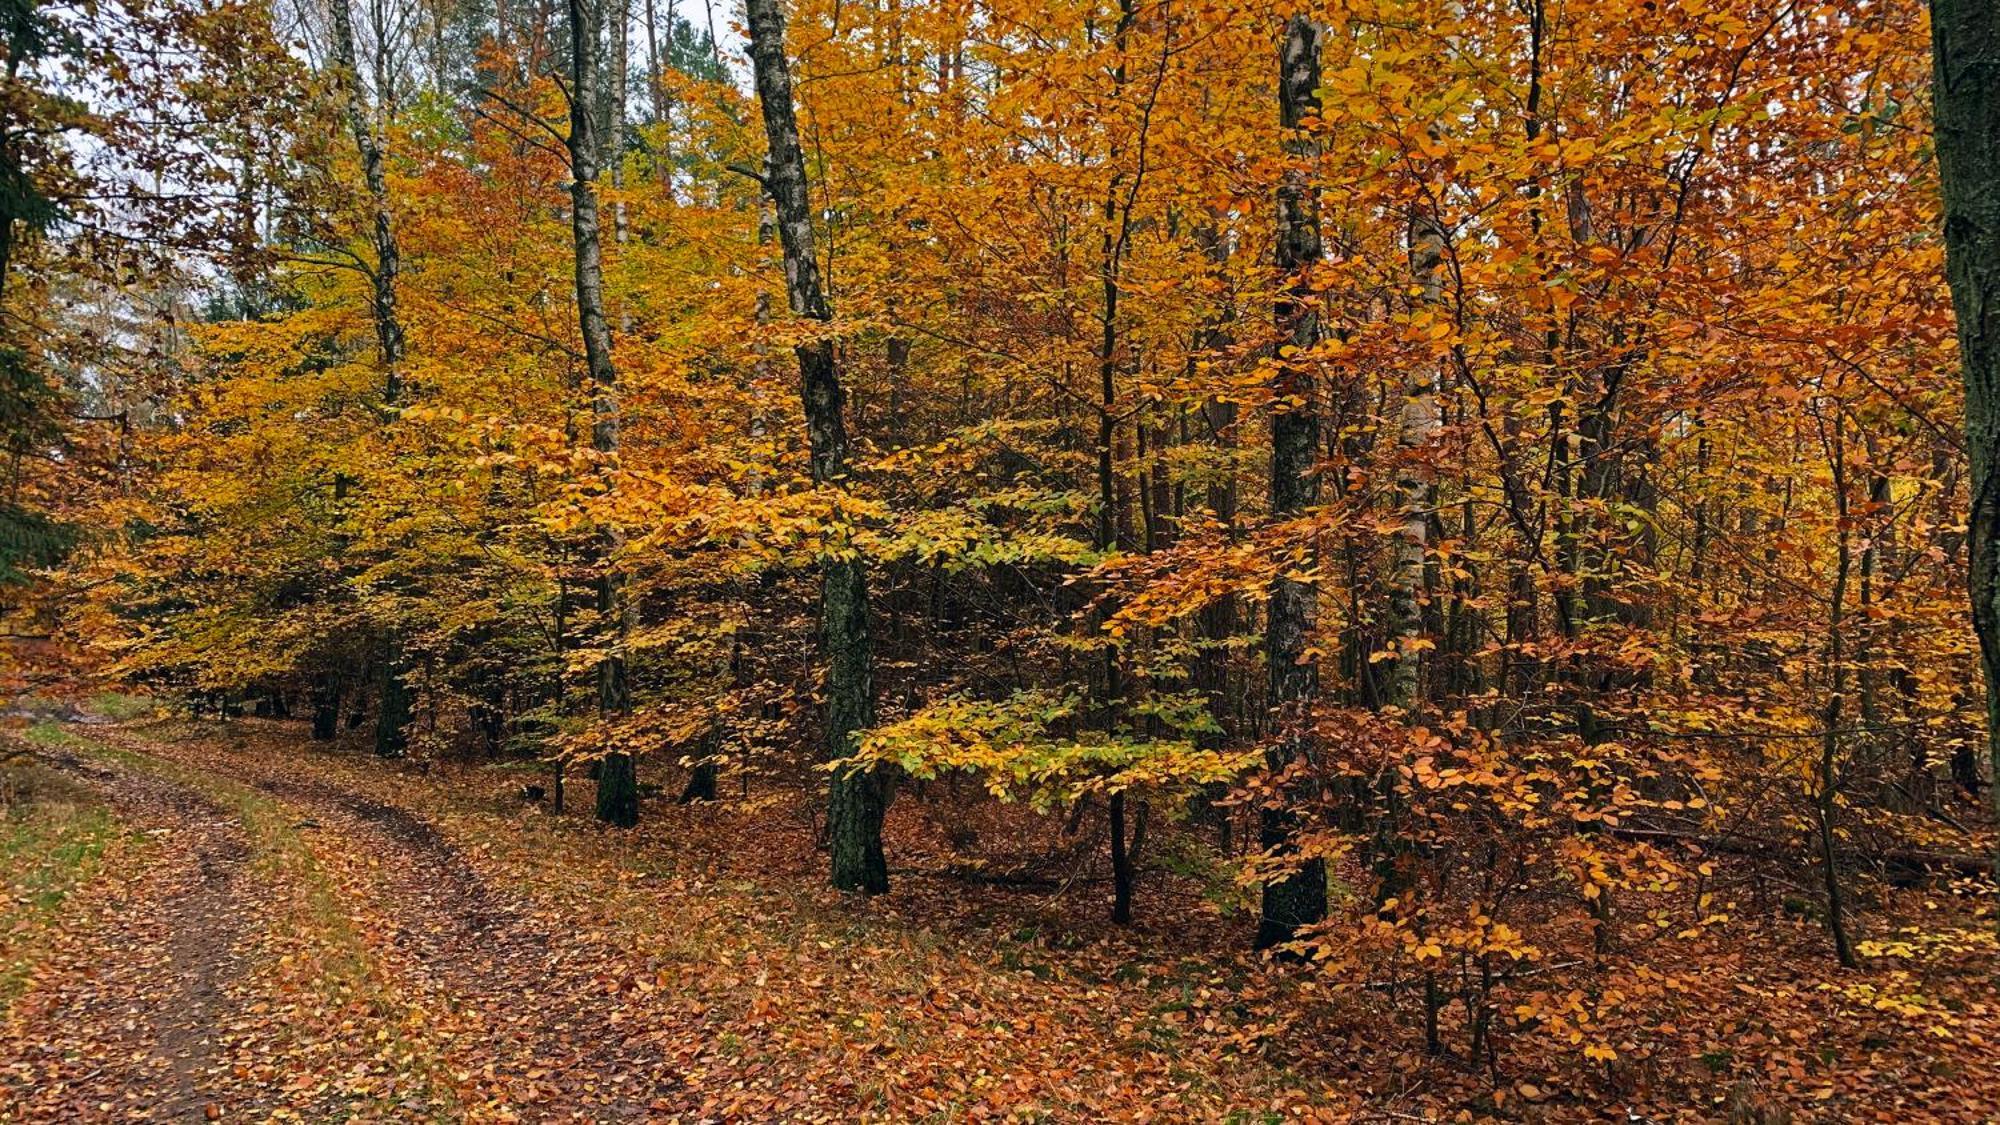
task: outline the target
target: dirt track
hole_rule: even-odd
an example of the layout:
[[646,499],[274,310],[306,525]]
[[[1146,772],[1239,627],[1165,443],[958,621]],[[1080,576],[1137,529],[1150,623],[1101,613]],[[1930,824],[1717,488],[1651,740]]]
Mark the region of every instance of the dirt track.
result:
[[247,917],[245,865],[250,853],[240,823],[193,790],[142,772],[85,759],[73,753],[51,752],[41,756],[97,791],[147,843],[141,865],[87,898],[73,924],[85,930],[86,941],[68,943],[51,963],[43,964],[11,1015],[29,1049],[0,1068],[0,1104],[20,1120],[68,1120],[136,1116],[159,1120],[199,1119],[222,1098],[254,1111],[261,1103],[232,1090],[218,1037],[241,1003],[233,991],[242,970],[236,947]]
[[[389,1103],[387,1116],[412,1119],[624,1120],[678,1118],[680,1085],[651,1032],[601,982],[628,977],[633,969],[608,965],[618,952],[536,921],[531,911],[487,884],[435,827],[413,812],[283,769],[285,761],[232,759],[225,775],[201,746],[149,737],[145,729],[95,726],[78,731],[123,758],[45,747],[37,755],[95,790],[144,843],[144,867],[79,904],[63,954],[42,965],[12,1013],[0,1057],[0,1121],[263,1119],[277,1105],[301,1114],[374,1115],[332,1093],[315,1100],[259,1083],[251,1056],[296,1028],[259,1028],[258,1014],[282,1010],[278,997],[258,995],[262,982],[245,980],[245,924],[260,916],[268,889],[245,867],[253,852],[241,817],[204,793],[213,784],[248,788],[273,801],[319,867],[341,874],[338,914],[364,919],[372,973],[394,997],[375,1001],[376,1010],[428,1012],[416,1030],[449,1096],[416,1096]],[[322,1068],[364,1071],[391,1029],[323,1044]],[[143,764],[162,763],[173,781]]]

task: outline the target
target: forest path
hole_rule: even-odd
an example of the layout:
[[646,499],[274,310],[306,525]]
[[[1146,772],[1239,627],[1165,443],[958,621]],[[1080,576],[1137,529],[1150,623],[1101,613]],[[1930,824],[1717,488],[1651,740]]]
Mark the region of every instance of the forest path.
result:
[[299,769],[297,761],[263,754],[232,754],[208,741],[150,737],[145,728],[109,727],[91,732],[98,740],[124,752],[226,776],[281,803],[305,831],[312,850],[329,866],[349,872],[350,911],[365,903],[377,973],[394,984],[398,1002],[416,1014],[425,1047],[452,1092],[450,1116],[487,1120],[640,1120],[673,1114],[678,1083],[657,1045],[657,1022],[640,1020],[603,983],[617,974],[617,951],[537,918],[529,904],[488,884],[448,839],[420,814]]
[[657,1043],[667,1019],[642,1019],[604,982],[637,973],[602,942],[546,923],[525,902],[492,887],[423,816],[300,768],[299,758],[237,753],[237,745],[149,724],[45,723],[31,747],[36,761],[78,781],[114,811],[122,833],[118,855],[60,912],[60,932],[0,1021],[0,1122],[275,1120],[607,1121],[681,1119],[677,1082]]
[[39,758],[89,787],[114,808],[140,845],[129,857],[132,866],[92,889],[69,922],[74,940],[60,943],[8,1012],[0,1075],[0,1105],[7,1119],[66,1121],[137,1116],[154,1120],[202,1119],[224,1100],[256,1109],[260,1100],[239,1089],[221,1035],[241,1009],[239,939],[248,919],[246,863],[251,854],[243,827],[223,808],[194,789],[154,775],[57,746],[40,748]]
[[[55,912],[64,933],[0,1023],[0,1123],[140,1120],[838,1122],[1006,1118],[1068,1121],[1298,1119],[1344,1095],[1309,1088],[1261,1049],[1295,985],[1253,963],[1215,964],[1153,934],[1113,927],[1054,896],[968,893],[951,877],[904,876],[894,894],[864,901],[827,889],[810,819],[775,793],[686,807],[659,802],[635,830],[614,830],[522,798],[522,772],[500,763],[393,763],[308,742],[298,725],[245,718],[219,723],[156,718],[120,723],[39,721],[42,761],[101,784],[131,845],[107,861]],[[1269,1009],[1222,1010],[1215,996],[1253,979]]]

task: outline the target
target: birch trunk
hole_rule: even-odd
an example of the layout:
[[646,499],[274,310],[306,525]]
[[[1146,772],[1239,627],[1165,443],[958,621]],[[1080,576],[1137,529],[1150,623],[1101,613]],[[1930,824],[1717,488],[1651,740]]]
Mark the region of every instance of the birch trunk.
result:
[[[833,316],[819,277],[809,195],[784,44],[785,18],[781,0],[747,0],[747,12],[754,77],[768,143],[765,183],[774,205],[792,312],[812,320],[829,323]],[[852,755],[858,734],[872,724],[872,663],[865,564],[845,543],[822,559],[822,623],[827,662],[823,756],[832,761]],[[880,834],[890,792],[880,770],[836,772],[830,786],[828,818],[834,887],[873,894],[888,890],[888,875]],[[844,395],[831,341],[823,337],[796,346],[813,481],[823,486],[845,489],[850,449],[843,413]]]
[[383,397],[385,405],[395,407],[401,396],[400,366],[405,352],[405,339],[397,308],[397,283],[401,265],[389,204],[383,149],[372,114],[360,86],[357,49],[349,0],[332,0],[335,60],[344,92],[345,111],[360,160],[371,211],[371,238],[377,261],[370,273],[372,312],[376,330],[379,359],[383,368]]
[[[388,196],[383,149],[372,111],[361,87],[358,52],[349,0],[333,0],[331,7],[335,56],[348,124],[360,160],[371,213],[371,233],[376,262],[368,274],[371,287],[371,309],[382,376],[382,401],[385,408],[396,408],[403,395],[400,368],[405,352],[405,334],[398,315],[397,295],[400,261]],[[386,757],[401,757],[406,750],[410,699],[400,638],[392,637],[386,642],[390,657],[383,663],[375,740],[376,754]],[[375,67],[380,82],[380,59]]]
[[[623,200],[625,135],[627,116],[630,0],[610,0],[614,21],[611,31],[611,55],[607,96],[606,133],[602,143],[606,146],[600,161],[608,164],[613,187],[617,197],[613,205],[614,237],[616,243],[623,246],[628,237],[627,209]],[[621,331],[629,331],[628,314],[620,308]]]
[[[619,444],[618,394],[610,328],[606,318],[599,205],[595,188],[600,150],[597,126],[601,0],[568,0],[571,49],[570,129],[567,140],[572,172],[570,188],[576,301],[591,395],[591,445],[611,472]],[[597,664],[597,701],[600,719],[609,719],[630,709],[623,649],[629,625],[625,594],[615,570],[616,532],[605,532],[596,547],[596,602],[608,652]],[[629,754],[613,751],[603,756],[599,769],[595,812],[599,820],[628,827],[638,822],[638,799],[634,761]]]
[[[1384,702],[1411,712],[1421,704],[1421,672],[1425,622],[1422,604],[1425,587],[1425,564],[1435,498],[1424,458],[1439,429],[1436,364],[1427,358],[1415,362],[1406,378],[1398,434],[1399,467],[1396,482],[1399,507],[1399,528],[1393,543],[1389,613],[1389,644],[1394,654]],[[1436,310],[1441,306],[1444,232],[1436,216],[1421,211],[1412,217],[1410,255],[1413,280],[1419,290],[1420,309]]]

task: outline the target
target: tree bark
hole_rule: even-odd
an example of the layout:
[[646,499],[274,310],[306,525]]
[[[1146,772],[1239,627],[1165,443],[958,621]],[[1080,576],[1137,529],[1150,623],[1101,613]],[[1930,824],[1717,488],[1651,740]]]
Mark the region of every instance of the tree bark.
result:
[[[1406,376],[1398,436],[1399,467],[1395,484],[1399,499],[1400,527],[1393,544],[1389,613],[1390,643],[1394,653],[1384,702],[1411,712],[1421,703],[1421,641],[1426,630],[1422,602],[1425,585],[1425,563],[1435,494],[1422,459],[1439,428],[1436,364],[1420,358]],[[1445,238],[1439,219],[1424,209],[1412,215],[1410,238],[1411,271],[1421,309],[1434,310],[1440,305]]]
[[679,804],[716,801],[718,795],[719,767],[716,757],[721,749],[723,730],[721,722],[718,718],[701,740],[700,755],[692,766],[683,789],[677,800]]
[[[1948,275],[1957,321],[1965,387],[1965,431],[1971,474],[1969,590],[1987,688],[1988,756],[1995,780],[2000,780],[2000,10],[1989,0],[1932,0],[1936,146],[1942,191]],[[2000,783],[1989,788],[2000,817]]]
[[[606,100],[606,131],[603,140],[606,154],[600,159],[608,164],[614,190],[619,196],[613,206],[614,241],[622,245],[628,239],[628,216],[622,193],[624,186],[624,161],[629,71],[629,40],[630,0],[609,0],[615,18],[611,31],[611,58]],[[623,322],[626,315],[621,309],[621,331],[629,331],[629,326]]]
[[[783,254],[790,308],[796,315],[828,323],[833,315],[820,281],[810,201],[793,100],[791,76],[784,51],[785,17],[781,0],[747,0],[753,72],[768,144],[765,186],[773,202]],[[852,755],[858,733],[873,724],[872,662],[865,563],[842,541],[822,559],[822,624],[827,664],[823,755],[831,761]],[[828,818],[833,886],[872,894],[887,891],[889,878],[880,835],[890,791],[879,768],[836,772],[830,786]],[[843,413],[844,395],[831,341],[823,337],[796,345],[812,478],[821,486],[845,489],[850,449]]]
[[[371,212],[371,235],[376,261],[368,275],[371,286],[371,312],[376,332],[378,359],[382,372],[382,402],[385,409],[395,409],[403,396],[400,366],[405,355],[405,334],[398,315],[397,297],[400,257],[390,209],[381,139],[360,84],[359,61],[349,0],[333,0],[331,7],[335,55],[348,123],[360,160]],[[399,659],[384,664],[375,752],[386,757],[399,757],[405,750],[403,727],[408,721],[409,690],[402,680],[405,670]],[[400,640],[392,637],[388,643],[392,651],[400,651]],[[393,704],[401,711],[390,713]]]
[[382,144],[359,84],[358,56],[348,0],[332,0],[335,61],[339,69],[349,127],[357,147],[372,214],[372,238],[377,262],[369,275],[372,289],[372,311],[377,335],[378,353],[383,369],[383,402],[388,407],[396,406],[402,394],[400,367],[406,343],[397,308],[397,282],[400,270],[400,258],[389,205]]
[[[1230,655],[1227,643],[1240,629],[1239,597],[1227,591],[1202,608],[1197,617],[1199,643],[1191,667],[1191,685],[1203,695],[1216,730],[1199,738],[1204,749],[1220,749],[1239,733],[1239,699],[1230,689]],[[1203,402],[1199,413],[1219,461],[1227,457],[1236,445],[1237,404],[1220,396]],[[1237,535],[1238,488],[1234,465],[1213,474],[1206,488],[1206,508],[1232,539]],[[1231,849],[1231,814],[1222,804],[1232,786],[1227,782],[1213,782],[1204,787],[1192,809],[1195,820],[1211,823],[1218,831],[1218,844],[1225,853]],[[1229,346],[1236,311],[1232,294],[1218,309],[1196,339],[1196,348],[1216,356]],[[1226,281],[1230,244],[1219,229],[1218,220],[1210,220],[1198,235],[1219,280]],[[1193,376],[1195,359],[1189,358],[1189,375]]]
[[344,686],[340,674],[331,670],[323,670],[315,674],[311,693],[312,705],[311,738],[315,741],[331,741],[338,735],[340,708]]
[[[1301,128],[1317,112],[1323,30],[1305,15],[1288,21],[1280,59],[1280,122],[1292,163],[1278,192],[1277,266],[1292,282],[1276,309],[1279,325],[1289,332],[1288,352],[1277,368],[1276,404],[1271,422],[1271,512],[1276,520],[1299,515],[1317,501],[1319,484],[1314,472],[1320,441],[1316,384],[1308,361],[1301,356],[1319,342],[1320,327],[1310,275],[1322,254],[1318,202],[1309,164],[1317,149]],[[1317,606],[1316,590],[1308,583],[1280,574],[1270,589],[1266,641],[1269,706],[1278,737],[1266,763],[1274,774],[1283,773],[1309,751],[1299,728],[1319,686],[1316,662],[1308,654]],[[1263,949],[1291,941],[1300,929],[1324,920],[1327,908],[1326,875],[1322,859],[1297,859],[1295,871],[1264,883],[1255,947]],[[1260,814],[1259,843],[1267,852],[1282,857],[1296,857],[1296,817],[1287,809],[1268,805]]]
[[1828,692],[1822,716],[1824,730],[1818,763],[1814,809],[1820,847],[1823,883],[1827,898],[1827,924],[1839,964],[1848,969],[1859,965],[1847,927],[1843,889],[1839,875],[1836,818],[1839,802],[1840,725],[1843,721],[1848,672],[1844,638],[1845,605],[1852,565],[1850,530],[1851,521],[1844,444],[1844,418],[1836,402],[1829,453],[1837,517],[1837,553],[1830,602],[1825,658]]
[[[1114,140],[1107,163],[1112,167],[1101,208],[1100,288],[1096,462],[1098,500],[1094,545],[1106,557],[1117,551],[1119,519],[1117,488],[1117,371],[1119,359],[1119,307],[1122,259],[1131,217],[1129,194],[1121,218],[1119,210],[1122,146]],[[1113,882],[1112,922],[1122,925],[1130,922],[1134,875],[1126,840],[1126,797],[1122,789],[1109,796],[1109,843]],[[1119,646],[1106,638],[1102,652],[1102,718],[1107,735],[1116,737],[1123,675]],[[1119,0],[1119,17],[1113,34],[1117,58],[1112,74],[1114,100],[1122,97],[1128,74],[1124,53],[1136,11],[1133,0]],[[1096,615],[1099,624],[1112,611],[1107,602]]]
[[[591,393],[593,450],[603,456],[607,471],[619,448],[618,394],[611,335],[605,311],[599,206],[595,189],[600,151],[596,115],[599,74],[600,0],[568,0],[571,49],[570,129],[567,141],[570,158],[575,293]],[[615,569],[616,533],[605,532],[598,543],[596,599],[601,624],[609,633],[606,656],[596,666],[599,719],[607,720],[630,710],[623,649],[629,623],[625,595]],[[630,754],[612,751],[600,760],[595,811],[599,820],[625,827],[638,823],[638,799],[635,764]]]
[[379,665],[380,677],[375,744],[376,753],[381,757],[400,758],[407,752],[407,727],[412,717],[412,700],[407,678],[408,668],[399,640],[393,637],[387,643],[387,652]]

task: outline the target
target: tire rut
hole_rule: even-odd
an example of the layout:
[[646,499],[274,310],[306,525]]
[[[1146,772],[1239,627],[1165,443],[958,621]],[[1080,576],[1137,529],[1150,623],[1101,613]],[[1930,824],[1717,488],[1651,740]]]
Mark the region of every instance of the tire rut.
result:
[[22,1121],[88,1120],[137,1114],[152,1120],[204,1120],[210,1103],[243,1103],[230,1092],[217,1047],[217,1034],[237,1005],[227,987],[242,974],[237,948],[245,912],[237,907],[250,850],[241,826],[223,809],[194,791],[138,771],[108,768],[60,749],[35,747],[36,758],[79,779],[102,796],[132,827],[155,838],[156,850],[145,866],[102,898],[86,903],[91,941],[77,943],[42,970],[9,1019],[27,1022],[39,1053],[0,1070],[0,1087]]
[[598,973],[616,953],[552,930],[511,897],[492,888],[437,827],[411,811],[320,782],[260,774],[247,782],[315,818],[320,829],[345,844],[366,847],[378,862],[385,915],[393,921],[392,944],[406,961],[406,973],[462,1023],[453,1039],[454,1069],[473,1074],[481,1094],[499,1110],[542,1121],[581,1117],[593,1121],[655,1119],[681,1101],[682,1085],[645,1027],[616,1006]]

